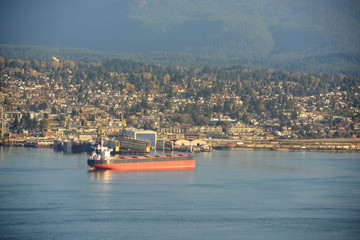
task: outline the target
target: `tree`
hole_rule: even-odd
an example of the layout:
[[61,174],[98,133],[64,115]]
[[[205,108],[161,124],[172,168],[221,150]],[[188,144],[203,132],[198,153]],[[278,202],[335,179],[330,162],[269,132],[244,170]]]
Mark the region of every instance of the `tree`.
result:
[[292,120],[296,120],[298,116],[297,117],[297,113],[295,109],[291,112],[291,118]]
[[171,109],[173,106],[172,102],[168,99],[166,99],[165,102],[164,106],[169,109]]
[[66,120],[65,115],[64,114],[60,114],[59,122],[62,122]]
[[51,113],[52,114],[54,114],[58,113],[58,112],[55,106],[52,106]]
[[222,124],[221,125],[223,128],[223,132],[226,134],[228,130],[231,126],[231,123],[228,121],[224,121],[220,123]]
[[8,96],[6,96],[3,103],[5,105],[9,105],[10,104],[10,100],[9,100]]
[[50,126],[50,122],[49,119],[43,118],[40,122],[39,127],[41,132],[42,132],[46,131],[49,127]]
[[41,103],[40,103],[38,107],[40,110],[46,110],[47,109],[47,105],[45,101]]
[[164,79],[165,84],[166,83],[170,81],[170,75],[169,74],[165,74],[163,79]]
[[311,100],[313,99],[309,99],[307,103],[308,106],[310,107],[314,105],[313,101]]
[[179,123],[187,123],[192,124],[193,122],[193,120],[190,114],[179,114],[173,118],[173,120]]
[[[72,110],[71,116],[72,114],[72,117],[79,115],[77,110],[74,108]],[[99,100],[98,98],[97,100]]]
[[18,120],[18,115],[15,115],[15,119],[12,124],[12,129],[14,130],[18,130],[20,126],[19,119]]
[[9,86],[7,82],[5,82],[1,77],[0,80],[0,90],[1,92],[2,88],[5,88]]

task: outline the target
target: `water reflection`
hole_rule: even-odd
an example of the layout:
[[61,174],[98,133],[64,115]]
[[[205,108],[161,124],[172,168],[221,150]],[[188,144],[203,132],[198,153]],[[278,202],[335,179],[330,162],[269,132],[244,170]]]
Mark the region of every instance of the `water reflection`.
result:
[[255,152],[251,151],[230,151],[225,154],[223,152],[214,150],[211,156],[204,155],[200,157],[205,160],[207,164],[211,161],[213,162],[217,162],[221,161],[221,164],[228,167],[230,169],[236,170],[236,169],[240,170],[259,171],[263,172],[282,173],[305,173],[314,172],[314,170],[310,168],[306,162],[308,156],[305,154],[300,152],[298,153],[294,153],[266,151],[259,151]]
[[88,172],[90,175],[91,180],[96,181],[102,181],[123,180],[149,179],[154,180],[168,180],[175,181],[192,180],[194,177],[195,169],[189,169],[185,170],[181,169],[182,170],[161,170],[139,171],[127,171],[105,170],[89,170]]
[[111,171],[109,170],[90,170],[88,171],[89,173],[92,181],[93,180],[97,181],[100,180],[107,181],[111,180]]

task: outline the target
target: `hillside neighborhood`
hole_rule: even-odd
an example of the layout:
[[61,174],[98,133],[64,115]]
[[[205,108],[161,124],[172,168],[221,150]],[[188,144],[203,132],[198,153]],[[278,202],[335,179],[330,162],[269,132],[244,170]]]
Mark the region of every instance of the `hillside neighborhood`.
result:
[[86,63],[61,60],[55,57],[49,61],[0,59],[0,99],[1,105],[0,112],[2,137],[6,136],[12,138],[43,137],[60,138],[71,137],[87,140],[89,135],[95,135],[100,128],[107,135],[118,135],[126,122],[128,128],[144,129],[156,131],[158,138],[167,140],[222,139],[241,141],[250,140],[301,139],[325,139],[344,138],[355,139],[360,137],[360,79],[343,75],[309,74],[269,69],[253,70],[243,67],[217,69],[205,68],[190,69],[178,67],[174,68],[147,65],[129,61],[116,61],[104,63]]

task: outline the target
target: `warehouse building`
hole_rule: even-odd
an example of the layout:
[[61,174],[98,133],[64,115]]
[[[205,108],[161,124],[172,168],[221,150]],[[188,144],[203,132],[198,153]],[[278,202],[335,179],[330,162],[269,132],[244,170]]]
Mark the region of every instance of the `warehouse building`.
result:
[[149,130],[137,129],[127,129],[126,131],[127,137],[136,139],[141,140],[149,141],[151,143],[151,147],[155,148],[156,147],[157,137],[157,132]]

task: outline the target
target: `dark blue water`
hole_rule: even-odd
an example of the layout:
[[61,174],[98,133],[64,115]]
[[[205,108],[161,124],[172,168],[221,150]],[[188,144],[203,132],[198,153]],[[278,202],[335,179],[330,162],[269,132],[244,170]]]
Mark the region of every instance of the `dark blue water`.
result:
[[198,154],[196,170],[191,171],[112,172],[108,171],[90,171],[86,163],[87,154],[71,155],[56,153],[49,149],[0,148],[0,239],[293,239],[360,239],[360,154],[278,152],[216,151]]

